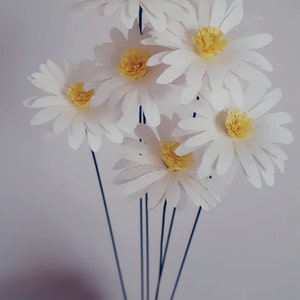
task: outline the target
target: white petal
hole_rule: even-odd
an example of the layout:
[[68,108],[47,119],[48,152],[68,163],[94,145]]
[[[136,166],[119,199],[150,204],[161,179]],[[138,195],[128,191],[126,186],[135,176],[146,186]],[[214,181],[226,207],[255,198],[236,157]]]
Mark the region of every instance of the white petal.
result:
[[268,115],[263,115],[259,118],[255,120],[255,126],[266,126],[270,125],[277,126],[291,123],[293,120],[290,114],[289,114],[285,112],[276,112],[278,113],[266,114]]
[[246,144],[240,141],[234,141],[234,145],[236,152],[237,155],[242,166],[244,171],[248,178],[255,187],[261,187],[261,178],[258,169],[256,161],[247,147]]
[[72,110],[68,110],[70,111],[63,112],[54,122],[52,126],[52,131],[56,134],[58,134],[62,132],[67,128],[69,127],[73,119],[76,115],[76,111]]
[[272,127],[270,126],[268,127],[259,127],[259,131],[256,133],[262,138],[270,142],[280,143],[284,144],[288,144],[292,143],[294,139],[292,134],[288,129],[277,126]]
[[32,107],[35,108],[40,108],[52,106],[58,106],[60,105],[65,106],[74,107],[70,100],[68,100],[65,98],[61,96],[48,96],[37,99],[33,104]]
[[274,184],[274,171],[266,170],[264,170],[260,168],[259,167],[260,171],[260,172],[265,182],[268,186],[273,186]]
[[148,204],[150,208],[153,208],[163,200],[164,200],[166,189],[168,185],[169,181],[169,177],[167,173],[164,177],[157,181],[149,188],[148,193]]
[[29,108],[33,108],[33,106],[36,100],[40,98],[39,96],[34,96],[32,97],[26,98],[23,102],[23,104],[24,106]]
[[133,26],[134,22],[136,18],[135,16],[130,16],[132,15],[125,14],[124,10],[121,14],[121,19],[123,24],[129,29],[131,29]]
[[[155,5],[152,5],[152,2],[148,1],[150,2],[143,2],[144,4],[143,11],[147,17],[149,21],[152,25],[158,32],[162,32],[166,29],[167,23],[167,19],[165,15],[159,10],[157,10]],[[144,6],[147,5],[147,7]]]
[[75,118],[73,118],[71,125],[70,131],[70,135],[76,135],[79,131],[83,131],[83,127],[85,130],[85,126],[84,119],[82,117],[77,115],[77,117]]
[[105,131],[105,134],[112,142],[117,143],[121,143],[123,140],[123,135],[121,131],[115,124],[103,123],[101,124]]
[[167,172],[167,170],[157,170],[159,171],[154,171],[141,176],[129,182],[126,187],[124,191],[125,194],[128,195],[136,192],[148,186],[161,179]]
[[174,128],[177,124],[180,118],[177,114],[174,114],[171,120],[165,115],[162,115],[161,118],[161,122],[159,126],[157,127],[157,131],[159,138],[160,141],[166,141],[170,140],[171,136],[173,136]]
[[[109,101],[110,107],[115,108],[119,102],[123,101],[124,99],[123,97],[132,89],[132,85],[128,84],[124,82],[125,83],[121,85],[115,88],[115,89],[112,93],[109,99]],[[136,101],[138,100],[136,99],[135,99]]]
[[202,158],[201,163],[198,169],[197,173],[200,178],[204,178],[210,175],[213,169],[213,166],[215,161],[219,155],[222,148],[220,148],[220,143],[217,139],[216,141],[212,142],[206,150]]
[[285,152],[282,151],[277,145],[270,143],[265,143],[260,145],[263,149],[272,155],[272,156],[281,160],[287,160],[288,158],[288,157]]
[[129,112],[134,104],[136,104],[137,100],[138,90],[136,88],[132,88],[125,94],[122,105],[122,110],[125,114]]
[[166,189],[166,199],[168,203],[171,207],[176,207],[178,203],[180,195],[180,191],[178,182],[175,178],[171,178],[171,180],[169,180],[169,183]]
[[198,206],[200,206],[205,210],[209,210],[209,206],[205,200],[200,196],[188,180],[187,181],[185,177],[184,176],[181,180],[183,188],[188,197]]
[[206,66],[202,65],[197,62],[195,62],[189,67],[187,71],[186,76],[187,87],[182,89],[181,98],[181,103],[186,104],[190,102],[195,99],[199,92],[201,88],[204,74],[206,70]]
[[183,88],[180,96],[180,100],[182,104],[187,104],[193,101],[197,96],[201,87],[201,82],[200,85],[186,86],[188,87]]
[[116,125],[120,128],[122,128],[122,131],[132,134],[134,133],[135,128],[139,122],[139,118],[138,107],[133,107],[131,111],[123,115]]
[[221,111],[225,108],[228,103],[229,98],[228,97],[228,91],[221,87],[217,88],[219,89],[214,89],[211,93],[211,98],[210,103],[216,111]]
[[245,62],[241,62],[236,66],[231,68],[231,71],[242,78],[243,79],[250,83],[260,82],[258,83],[267,87],[271,87],[272,86],[271,82],[267,76],[252,66]]
[[198,131],[196,132],[203,131],[212,130],[214,127],[214,125],[211,120],[206,119],[202,118],[193,118],[189,119],[183,120],[178,123],[178,125],[181,129],[189,131]]
[[207,0],[199,0],[198,3],[198,20],[201,22],[202,26],[209,26],[209,22],[210,10],[209,1]]
[[[150,57],[147,62],[147,66],[154,66],[162,63],[163,62],[163,58],[170,52],[168,51],[164,51],[159,53],[158,53]],[[146,40],[141,41],[143,42]]]
[[150,94],[148,97],[142,96],[141,98],[141,102],[144,112],[147,122],[151,127],[157,127],[160,123],[160,113],[156,104],[154,101],[154,99],[150,98]]
[[284,167],[284,163],[283,160],[279,159],[280,158],[271,157],[274,163],[278,168],[283,175],[285,169]]
[[136,162],[129,161],[125,159],[123,159],[119,160],[113,167],[113,170],[118,170],[122,169],[127,168],[138,166],[140,165],[138,164],[140,163]]
[[156,166],[148,165],[138,165],[136,166],[127,168],[122,171],[116,176],[114,180],[114,184],[122,184],[124,183],[132,180],[148,173],[159,170],[160,169]]
[[194,136],[188,139],[184,144],[185,146],[190,147],[199,147],[213,140],[218,137],[218,134],[214,131],[208,131],[201,133]]
[[146,164],[158,166],[160,168],[165,168],[165,166],[162,161],[159,154],[160,148],[158,143],[154,144],[154,145],[150,143],[141,142],[138,140],[134,140],[127,138],[126,138],[123,143],[125,147],[124,149],[124,153],[121,155],[126,159],[138,162],[141,164]]
[[272,36],[270,34],[260,33],[262,34],[257,34],[240,38],[235,40],[231,42],[231,44],[234,50],[242,50],[259,49],[269,44],[272,40]]
[[248,112],[248,113],[250,117],[255,119],[258,118],[269,111],[270,110],[277,104],[278,104],[282,96],[282,93],[280,89],[275,89],[264,97],[264,98],[261,99],[260,103],[255,106],[254,108],[249,111]]
[[65,74],[53,61],[49,60],[47,61],[47,65],[49,69],[55,77],[56,78],[58,82],[62,83],[66,82],[66,76]]
[[80,147],[84,140],[86,134],[85,130],[86,129],[82,126],[79,131],[78,131],[74,134],[69,134],[69,143],[70,147],[74,150],[76,150]]
[[119,76],[120,77],[114,77],[110,79],[103,82],[97,90],[97,97],[95,98],[99,99],[94,103],[98,104],[102,103],[107,99],[111,97],[111,95],[115,89],[124,86],[125,82],[123,81],[125,81],[123,77]]
[[247,62],[254,64],[265,70],[270,72],[273,71],[273,68],[271,64],[265,57],[254,51],[244,51],[240,54],[239,58]]
[[194,53],[189,50],[183,49],[180,49],[172,51],[170,53],[163,57],[162,62],[168,65],[176,65],[180,63],[180,65],[185,65],[185,67],[189,66],[190,64],[198,58]]
[[149,144],[157,144],[158,142],[157,138],[153,131],[146,125],[141,124],[137,126],[135,131],[136,135],[144,141],[145,141]]
[[223,84],[224,74],[221,70],[212,66],[209,66],[207,69],[207,75],[209,79],[210,86],[212,91],[217,91],[221,89],[222,89]]
[[116,73],[114,69],[110,68],[109,69],[105,68],[98,68],[98,72],[94,75],[93,80],[96,81],[102,81],[110,79],[114,77]]
[[246,175],[246,177],[250,184],[254,185],[253,186],[257,188],[261,188],[262,187],[262,183],[261,178],[260,176],[256,177],[250,177]]
[[65,109],[65,107],[57,106],[53,107],[50,107],[43,109],[36,114],[31,121],[31,125],[39,125],[44,124],[58,117]]
[[[212,27],[219,27],[225,16],[226,10],[226,0],[217,0],[219,1],[214,1],[214,3],[212,9],[210,20],[210,24],[208,24]],[[198,8],[201,9],[201,8],[202,7]]]
[[220,153],[217,164],[216,169],[218,175],[224,175],[229,169],[235,157],[235,153],[232,141],[228,140],[222,146],[222,151],[220,151]]
[[138,14],[139,10],[139,5],[141,1],[137,0],[130,0],[132,1],[127,1],[125,10],[126,10],[126,13],[132,16],[136,16]]
[[268,88],[263,85],[256,83],[252,84],[248,84],[244,94],[244,111],[248,111],[254,107],[263,97],[266,93],[268,89]]
[[250,150],[252,154],[260,164],[263,169],[263,170],[268,171],[266,170],[274,172],[274,167],[270,158],[266,151],[265,151],[258,145],[254,143],[250,143],[252,144],[248,145],[249,149]]
[[156,80],[158,84],[168,84],[172,82],[179,77],[184,74],[188,67],[189,66],[185,63],[180,63],[182,64],[173,65],[167,68]]
[[87,133],[88,141],[90,147],[93,152],[97,152],[100,149],[102,140],[101,137],[102,136],[97,135],[97,136],[92,134],[88,131]]
[[240,82],[237,77],[232,74],[228,72],[225,77],[224,79],[224,83],[225,85],[229,90],[233,98],[234,103],[235,103],[238,108],[242,108],[243,106],[243,91]]
[[92,135],[101,136],[103,134],[104,130],[97,121],[91,120],[85,120],[85,123],[87,128]]
[[28,78],[34,86],[47,92],[54,95],[57,95],[61,93],[61,90],[57,83],[50,79],[42,73],[35,73],[31,75],[33,77],[28,77]]
[[[225,34],[231,30],[233,28],[239,24],[242,20],[243,16],[243,12],[242,3],[237,3],[237,5],[233,8],[229,8],[230,13],[228,14],[223,22],[220,27],[220,30]],[[243,1],[238,1],[240,2],[242,2]],[[236,2],[238,2],[237,1],[233,1]]]
[[186,177],[186,178],[194,188],[195,190],[200,196],[202,198],[210,205],[212,206],[216,206],[217,204],[216,198],[213,194],[211,188],[210,189],[209,185],[204,184],[205,181],[204,180],[200,181],[200,180],[193,177],[194,176],[188,176],[190,177]]

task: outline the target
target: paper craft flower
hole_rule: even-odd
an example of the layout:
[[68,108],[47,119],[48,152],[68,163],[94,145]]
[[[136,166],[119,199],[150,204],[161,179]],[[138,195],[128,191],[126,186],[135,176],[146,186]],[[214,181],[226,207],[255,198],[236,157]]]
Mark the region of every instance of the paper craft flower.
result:
[[[148,124],[155,127],[159,125],[160,121],[160,114],[159,103],[169,101],[171,106],[174,104],[179,104],[174,88],[170,85],[163,86],[156,84],[156,79],[159,73],[161,73],[164,67],[160,66],[151,67],[147,66],[147,62],[150,56],[160,51],[161,47],[153,46],[145,46],[140,44],[140,37],[137,26],[128,31],[128,38],[119,29],[112,29],[110,35],[112,42],[102,44],[95,47],[95,52],[96,62],[99,67],[98,71],[94,78],[100,85],[95,98],[93,99],[92,104],[98,104],[108,100],[112,108],[120,107],[124,118],[120,121],[124,130],[132,133],[138,122],[138,109],[141,104]],[[148,34],[146,29],[144,35]]]
[[184,0],[78,0],[76,6],[81,10],[89,11],[87,10],[97,9],[101,15],[109,15],[117,11],[121,10],[121,19],[124,24],[127,28],[132,28],[135,20],[136,20],[139,13],[140,6],[147,19],[156,30],[161,31],[165,30],[167,24],[170,17],[180,19],[185,12],[186,8],[190,7],[189,3]]
[[199,179],[196,172],[199,161],[198,157],[192,152],[188,153],[183,156],[176,156],[175,149],[181,144],[181,139],[173,137],[172,132],[179,119],[177,115],[171,121],[163,115],[161,125],[157,127],[158,136],[146,124],[139,124],[136,129],[136,133],[139,139],[125,138],[124,143],[124,149],[121,160],[116,164],[115,169],[123,169],[117,176],[114,182],[117,184],[126,184],[124,193],[134,199],[139,199],[148,193],[149,205],[151,208],[155,206],[166,199],[169,205],[174,207],[183,205],[187,198],[193,201],[196,205],[208,210],[210,206],[215,206],[220,200],[220,194],[224,194],[217,186],[213,185],[210,178]]
[[263,33],[237,38],[230,32],[241,22],[243,15],[242,0],[236,0],[227,8],[227,0],[216,0],[211,8],[208,0],[189,1],[194,5],[194,9],[189,12],[181,22],[169,22],[166,31],[160,33],[154,30],[152,33],[153,37],[145,40],[143,44],[154,44],[168,47],[169,50],[156,54],[147,61],[149,66],[157,65],[162,63],[169,66],[158,78],[157,82],[161,84],[169,84],[184,74],[185,82],[181,95],[181,103],[188,103],[195,99],[203,85],[209,85],[212,91],[212,100],[215,107],[223,108],[222,96],[224,87],[230,89],[236,100],[241,99],[242,91],[240,79],[250,82],[256,81],[269,87],[271,86],[271,82],[258,68],[268,71],[272,71],[272,66],[266,59],[255,51],[269,44],[272,39],[271,35]]
[[32,125],[38,125],[51,122],[51,129],[53,133],[58,134],[69,128],[69,144],[72,149],[78,149],[87,135],[88,143],[93,151],[98,151],[101,145],[101,138],[103,134],[115,143],[121,143],[123,139],[120,129],[115,125],[116,119],[109,110],[109,106],[107,104],[97,107],[90,107],[90,102],[95,93],[95,84],[90,81],[95,72],[95,65],[89,61],[82,61],[78,67],[72,64],[66,64],[66,71],[64,72],[54,63],[48,59],[47,63],[40,66],[40,72],[32,74],[29,78],[33,85],[46,92],[48,96],[34,97],[25,100],[24,104],[28,107],[41,109],[34,117],[31,122]]
[[176,150],[176,154],[183,155],[189,152],[207,145],[198,172],[199,177],[205,177],[215,168],[218,175],[223,175],[233,166],[239,163],[244,171],[247,178],[251,184],[257,187],[261,187],[263,181],[270,186],[274,184],[274,165],[277,165],[281,172],[285,171],[283,161],[287,159],[287,156],[275,143],[287,144],[293,142],[293,137],[290,131],[281,126],[292,122],[291,116],[284,112],[269,113],[269,111],[280,101],[282,94],[280,89],[276,89],[266,94],[267,89],[258,85],[249,85],[244,94],[242,108],[238,107],[233,100],[231,95],[227,93],[226,105],[223,111],[214,110],[210,103],[210,95],[208,91],[201,93],[202,100],[192,105],[192,109],[197,113],[197,117],[179,121],[179,128],[185,130],[189,134],[194,133]]

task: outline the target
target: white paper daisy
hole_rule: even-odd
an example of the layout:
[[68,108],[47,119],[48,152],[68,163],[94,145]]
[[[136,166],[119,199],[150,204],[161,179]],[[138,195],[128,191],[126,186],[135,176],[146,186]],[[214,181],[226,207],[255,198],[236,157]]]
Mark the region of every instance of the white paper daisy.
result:
[[209,0],[192,0],[191,2],[194,6],[194,10],[190,11],[182,22],[170,22],[167,27],[167,30],[161,33],[154,31],[152,33],[153,37],[144,41],[145,44],[155,44],[164,46],[170,49],[149,58],[148,65],[151,66],[163,63],[163,64],[170,66],[158,77],[157,82],[161,84],[169,84],[182,75],[185,75],[185,84],[181,96],[182,103],[188,103],[193,100],[199,92],[204,81],[210,86],[213,93],[212,101],[221,109],[223,104],[220,100],[220,96],[223,92],[223,87],[230,89],[237,99],[241,99],[242,93],[240,79],[250,82],[257,81],[269,87],[271,86],[271,82],[258,68],[268,71],[272,71],[272,66],[264,57],[255,51],[269,44],[272,39],[271,35],[263,33],[239,38],[234,37],[231,30],[241,22],[243,15],[243,0],[235,0],[227,7],[227,0],[215,0],[211,7]]
[[284,112],[280,112],[270,113],[269,111],[280,101],[282,94],[280,89],[276,89],[266,94],[267,90],[265,87],[254,85],[249,85],[243,96],[243,104],[241,108],[236,105],[231,96],[227,92],[226,107],[221,111],[213,109],[209,102],[210,93],[201,92],[202,100],[194,104],[191,104],[193,110],[197,113],[197,117],[180,121],[179,128],[189,134],[194,133],[175,151],[179,156],[204,146],[207,146],[198,171],[199,178],[207,176],[215,167],[218,175],[226,174],[230,168],[238,163],[240,164],[247,178],[251,184],[257,187],[261,187],[263,181],[271,187],[274,183],[274,164],[283,172],[284,168],[283,161],[287,159],[287,156],[275,143],[287,144],[293,142],[293,137],[290,131],[280,125],[289,124],[292,120],[290,115]]
[[116,164],[115,169],[123,169],[117,176],[114,182],[117,184],[125,184],[125,194],[130,196],[130,198],[137,199],[143,197],[145,193],[148,193],[149,207],[154,207],[162,201],[166,199],[169,204],[174,207],[184,205],[186,198],[190,199],[197,205],[207,210],[211,206],[215,206],[220,200],[219,195],[225,193],[213,184],[211,179],[208,178],[200,180],[197,176],[197,166],[199,160],[195,154],[191,152],[181,156],[177,156],[174,151],[180,145],[181,139],[172,137],[172,132],[179,119],[177,115],[171,121],[163,115],[161,125],[157,129],[158,135],[145,124],[139,124],[136,129],[136,133],[141,141],[129,138],[124,139],[124,149],[121,160]]
[[[147,121],[150,126],[157,127],[160,122],[160,117],[159,102],[167,101],[166,97],[175,104],[179,104],[179,99],[176,95],[175,89],[170,85],[163,86],[156,84],[157,75],[163,71],[163,66],[148,67],[147,62],[150,56],[161,50],[161,47],[155,46],[146,46],[140,44],[141,34],[140,36],[137,26],[130,30],[127,38],[119,29],[112,29],[110,35],[112,42],[102,44],[95,47],[95,52],[96,62],[99,67],[98,72],[94,79],[99,82],[100,86],[91,104],[97,105],[109,99],[110,104],[113,108],[117,107],[121,108],[123,114],[123,118],[120,122],[125,131],[132,132],[135,127],[138,123],[138,109],[141,104]],[[145,35],[147,35],[147,30],[145,30]]]
[[107,104],[97,107],[90,107],[90,102],[95,93],[95,84],[90,81],[95,72],[95,64],[89,61],[82,61],[78,67],[72,64],[66,63],[66,71],[64,72],[55,64],[48,59],[47,63],[40,66],[40,72],[32,74],[29,78],[33,85],[46,92],[47,96],[29,98],[24,101],[24,105],[31,108],[41,109],[34,117],[31,122],[32,125],[39,125],[51,122],[51,129],[53,133],[58,134],[69,128],[69,144],[71,148],[78,149],[87,135],[88,143],[93,151],[98,151],[101,145],[101,138],[103,134],[115,143],[121,143],[123,139],[120,129],[115,126],[116,120],[111,113]]
[[141,8],[146,18],[149,22],[156,30],[161,31],[165,30],[169,17],[180,19],[186,13],[186,9],[190,8],[190,4],[185,0],[79,0],[76,5],[78,9],[86,11],[94,9],[98,9],[99,13],[106,16],[119,11],[121,12],[121,19],[125,26],[129,29],[133,27],[134,22],[138,17],[140,8]]

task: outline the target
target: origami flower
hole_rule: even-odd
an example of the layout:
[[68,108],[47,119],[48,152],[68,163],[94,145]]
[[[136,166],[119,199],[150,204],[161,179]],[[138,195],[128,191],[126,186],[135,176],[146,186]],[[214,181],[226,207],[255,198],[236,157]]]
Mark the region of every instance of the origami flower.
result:
[[[112,108],[120,107],[124,116],[120,121],[125,131],[132,132],[138,122],[138,110],[140,105],[142,105],[144,114],[149,125],[155,127],[159,125],[160,121],[160,115],[159,102],[172,100],[174,105],[180,103],[175,96],[175,91],[173,87],[169,85],[163,86],[157,84],[156,79],[159,73],[163,70],[163,66],[150,67],[146,65],[150,56],[160,51],[161,47],[140,45],[141,38],[137,26],[128,32],[128,38],[119,29],[112,29],[110,33],[112,42],[102,44],[95,47],[95,52],[96,62],[99,67],[94,79],[99,82],[100,86],[95,97],[92,102],[92,105],[102,103],[108,99]],[[147,28],[144,34],[147,35]],[[165,99],[167,95],[169,100]]]
[[132,28],[134,23],[138,16],[140,8],[142,9],[143,13],[154,28],[155,28],[159,31],[164,31],[168,22],[168,17],[180,19],[185,12],[186,8],[190,7],[189,3],[184,0],[79,0],[76,5],[79,9],[87,11],[93,9],[98,8],[99,13],[102,15],[109,15],[117,11],[121,10],[121,19],[127,28]]
[[123,139],[120,129],[115,126],[116,120],[111,113],[107,104],[97,107],[90,107],[90,102],[95,93],[95,85],[90,81],[95,71],[95,67],[93,63],[89,61],[83,61],[77,66],[70,64],[66,64],[66,71],[64,72],[55,64],[48,59],[47,63],[40,66],[40,72],[32,74],[29,78],[33,85],[46,92],[48,96],[34,97],[25,100],[24,104],[28,107],[41,109],[34,117],[31,122],[32,126],[52,122],[51,128],[54,134],[59,134],[69,127],[69,144],[71,148],[78,149],[87,135],[88,143],[93,151],[97,151],[101,145],[101,138],[103,134],[114,142],[120,143]]
[[183,205],[186,198],[190,198],[196,205],[208,210],[210,205],[215,206],[220,200],[219,195],[223,193],[217,186],[213,185],[210,178],[199,179],[196,172],[199,158],[192,152],[188,153],[183,156],[176,156],[175,149],[181,144],[181,139],[173,137],[172,132],[179,119],[177,115],[171,121],[163,115],[161,125],[157,129],[157,135],[146,124],[139,124],[136,129],[136,133],[139,139],[126,138],[124,141],[124,152],[120,161],[116,164],[115,169],[123,169],[117,176],[115,180],[115,184],[126,184],[124,192],[132,198],[137,199],[142,197],[148,192],[149,206],[154,207],[162,201],[167,200],[170,205],[174,207]]
[[242,91],[240,79],[250,82],[258,81],[270,88],[271,82],[257,67],[272,72],[272,66],[266,59],[255,51],[265,46],[271,42],[272,38],[269,34],[262,33],[239,38],[235,38],[231,31],[235,27],[241,22],[243,15],[242,0],[235,0],[228,8],[226,0],[216,0],[211,8],[208,0],[189,1],[194,5],[194,9],[189,12],[181,22],[170,22],[165,32],[152,31],[152,38],[144,40],[143,44],[154,44],[168,47],[169,50],[152,56],[148,62],[149,66],[157,65],[162,63],[169,66],[158,78],[157,82],[161,84],[168,84],[183,75],[185,76],[185,84],[181,96],[182,103],[190,103],[198,94],[204,82],[212,89],[212,100],[215,107],[223,108],[222,95],[225,87],[229,89],[236,99],[241,99]]
[[282,94],[280,89],[276,89],[266,94],[267,88],[257,85],[249,85],[243,96],[243,105],[238,107],[230,94],[227,92],[226,105],[222,111],[215,110],[209,103],[210,92],[205,91],[201,92],[202,100],[192,105],[191,103],[192,108],[197,114],[196,118],[192,118],[180,121],[178,125],[181,130],[186,130],[186,134],[191,134],[183,144],[176,149],[176,155],[183,155],[189,152],[207,145],[198,172],[199,177],[205,177],[215,168],[218,175],[226,174],[230,168],[238,163],[241,165],[247,178],[251,184],[257,187],[261,187],[263,179],[270,186],[274,184],[274,164],[283,172],[284,168],[283,161],[287,159],[286,155],[275,143],[287,144],[293,142],[293,137],[290,131],[280,126],[289,123],[293,120],[290,115],[284,112],[268,113],[280,101]]

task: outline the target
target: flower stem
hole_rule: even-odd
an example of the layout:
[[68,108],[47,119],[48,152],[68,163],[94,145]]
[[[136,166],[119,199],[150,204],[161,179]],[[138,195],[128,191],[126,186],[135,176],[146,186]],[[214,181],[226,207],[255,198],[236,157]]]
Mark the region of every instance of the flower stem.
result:
[[167,201],[165,201],[164,204],[162,218],[161,236],[160,247],[160,254],[159,267],[159,271],[160,273],[160,268],[162,263],[163,249],[164,230],[165,224],[165,218],[167,203]]
[[176,208],[173,209],[173,211],[171,219],[169,228],[168,233],[167,239],[164,251],[162,251],[163,245],[163,239],[164,229],[165,217],[166,203],[168,202],[165,202],[163,210],[162,228],[161,235],[161,242],[160,259],[159,272],[157,285],[156,289],[155,300],[159,299],[158,298],[161,280],[162,275],[166,258],[167,253],[170,239],[172,231],[174,219],[175,218]]
[[124,284],[121,270],[118,255],[115,241],[114,237],[111,223],[107,205],[104,191],[100,174],[96,157],[94,152],[91,149],[91,152],[95,168],[102,197],[104,207],[107,221],[109,229],[111,239],[115,258],[117,266],[118,273],[123,295],[124,300],[127,300],[127,298]]
[[[143,198],[140,198],[140,250],[141,268],[140,273],[141,271],[141,299],[143,300],[145,295],[145,286],[144,288],[145,279],[144,275],[146,272],[146,299],[149,300],[150,293],[149,280],[149,231],[148,202],[148,195],[146,192],[145,197],[145,220],[143,217]],[[144,221],[145,223],[145,248],[144,245]],[[146,270],[144,270],[144,261],[146,261]]]
[[146,284],[147,282],[146,288],[147,286],[146,295],[147,295],[146,299],[149,300],[150,293],[149,282],[149,274],[150,270],[149,265],[149,227],[148,204],[148,195],[146,192],[145,199],[145,210],[146,228]]
[[197,225],[201,210],[201,206],[200,206],[197,213],[194,223],[189,239],[184,255],[182,260],[178,274],[176,280],[172,293],[170,300],[172,300],[174,297],[178,284],[182,271],[186,258],[188,253],[193,236]]
[[143,22],[142,17],[143,10],[141,6],[139,8],[139,20],[138,18],[139,28],[140,34],[141,34],[143,33],[142,22],[143,24],[142,20]]
[[141,275],[141,300],[145,299],[144,298],[144,260],[143,251],[144,253],[143,246],[143,198],[140,198],[140,251],[141,267],[141,271],[140,269]]
[[[145,197],[145,235],[146,242],[145,240],[146,246],[146,299],[149,300],[150,291],[149,286],[149,237],[148,214],[148,195],[146,192]],[[144,298],[144,248],[143,244],[144,240],[143,233],[143,200],[141,197],[140,202],[140,240],[141,262],[141,300],[145,299]],[[139,12],[138,21],[140,34],[144,33],[143,32],[143,28],[142,22],[143,24],[142,16],[143,10],[141,6],[139,8]],[[139,123],[147,124],[146,123],[146,119],[141,105],[140,104],[139,111]]]

